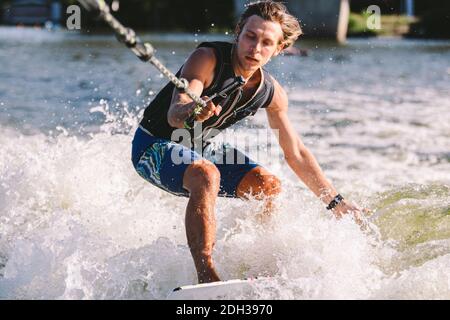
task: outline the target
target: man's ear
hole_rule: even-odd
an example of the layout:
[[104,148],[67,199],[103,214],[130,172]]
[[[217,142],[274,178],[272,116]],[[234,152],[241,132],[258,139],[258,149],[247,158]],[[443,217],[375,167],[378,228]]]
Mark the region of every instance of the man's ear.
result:
[[273,57],[278,56],[281,52],[282,51],[285,49],[285,45],[284,43],[280,43],[277,48],[273,56]]
[[235,40],[237,43],[238,41],[238,39],[241,32],[241,30],[239,26],[240,25],[236,25],[234,32]]

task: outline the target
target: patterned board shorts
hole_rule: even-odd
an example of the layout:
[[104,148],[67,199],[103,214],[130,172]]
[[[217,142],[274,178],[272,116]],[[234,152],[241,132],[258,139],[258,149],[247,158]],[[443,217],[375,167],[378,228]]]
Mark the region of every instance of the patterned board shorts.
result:
[[132,159],[133,165],[139,175],[152,184],[161,189],[178,196],[189,196],[188,191],[183,188],[183,179],[184,173],[188,166],[195,160],[206,159],[215,164],[220,173],[220,187],[219,196],[226,197],[237,197],[236,190],[243,177],[251,170],[259,165],[238,150],[227,144],[222,145],[206,155],[202,156],[198,153],[182,145],[169,140],[152,136],[145,130],[139,127],[136,132],[132,144]]

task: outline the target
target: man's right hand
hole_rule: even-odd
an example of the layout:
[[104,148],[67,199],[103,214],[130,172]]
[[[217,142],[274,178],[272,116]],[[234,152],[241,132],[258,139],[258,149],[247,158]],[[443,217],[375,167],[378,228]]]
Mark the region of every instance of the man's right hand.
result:
[[[202,47],[195,50],[185,63],[179,76],[189,81],[189,90],[198,96],[202,94],[204,88],[210,86],[214,77],[214,72],[216,65],[216,58],[214,49]],[[186,128],[186,120],[190,119],[196,107],[196,105],[186,93],[174,88],[170,107],[167,114],[167,120],[169,125],[174,128]],[[200,113],[195,120],[198,121],[204,121],[211,117],[214,114],[219,114],[221,109],[217,110],[218,106],[216,106],[212,103],[208,103],[206,107]],[[206,100],[207,96],[202,98]]]
[[[222,107],[219,105],[215,105],[212,101],[208,101],[206,107],[202,108],[202,109],[200,113],[196,115],[195,121],[202,122],[203,122],[215,115],[218,116],[222,110]],[[192,113],[195,108],[196,104],[194,101],[192,104]],[[201,98],[206,101],[209,97],[205,96]]]

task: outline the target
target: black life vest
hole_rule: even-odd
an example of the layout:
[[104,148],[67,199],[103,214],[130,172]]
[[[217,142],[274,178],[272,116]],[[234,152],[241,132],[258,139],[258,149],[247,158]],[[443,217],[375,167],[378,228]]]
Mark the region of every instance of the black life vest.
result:
[[[213,103],[222,105],[222,112],[217,116],[215,115],[202,123],[202,138],[205,142],[212,137],[210,133],[212,129],[222,130],[232,125],[238,121],[250,115],[254,115],[259,108],[265,108],[271,103],[274,92],[274,85],[270,75],[266,70],[262,69],[262,78],[259,87],[253,96],[247,102],[239,101],[243,93],[239,90],[225,98],[218,97],[213,100]],[[175,86],[170,81],[158,94],[146,109],[140,125],[146,130],[154,136],[171,140],[172,132],[177,129],[170,126],[167,119],[167,115]],[[209,47],[214,49],[217,61],[214,73],[214,78],[210,86],[204,89],[201,96],[210,96],[219,91],[224,87],[231,83],[236,76],[233,69],[231,61],[233,47],[233,43],[221,42],[203,42],[198,47]],[[175,74],[179,77],[182,68]]]

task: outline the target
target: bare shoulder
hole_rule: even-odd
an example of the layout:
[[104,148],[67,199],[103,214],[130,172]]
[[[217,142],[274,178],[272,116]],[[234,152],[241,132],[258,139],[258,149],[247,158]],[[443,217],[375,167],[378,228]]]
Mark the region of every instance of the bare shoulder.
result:
[[213,48],[207,47],[200,47],[196,49],[195,49],[189,58],[189,59],[193,59],[202,61],[203,63],[207,63],[216,62],[216,56]]
[[181,76],[189,81],[198,80],[202,82],[203,86],[208,87],[214,77],[214,72],[217,61],[214,49],[203,47],[199,48],[195,49],[186,61],[183,67],[181,72]]
[[276,79],[271,76],[274,86],[274,94],[271,102],[267,109],[267,111],[274,112],[286,111],[288,107],[288,97],[286,92]]

